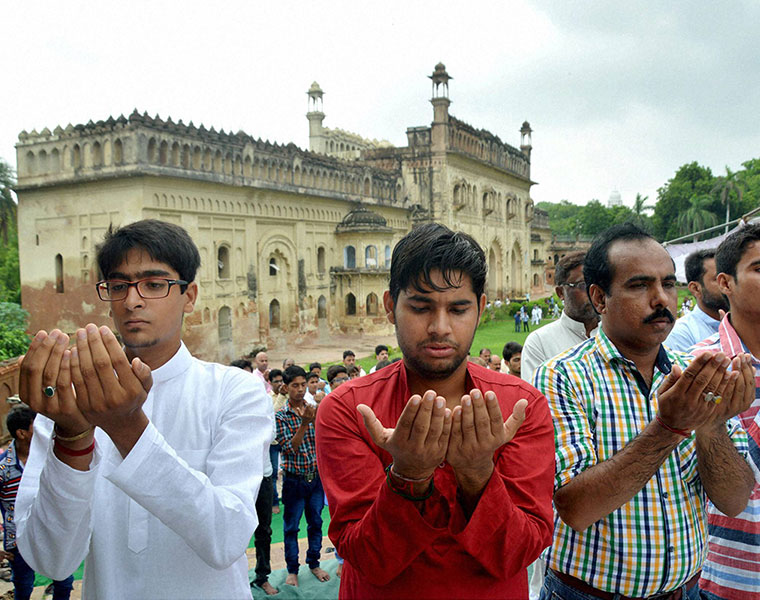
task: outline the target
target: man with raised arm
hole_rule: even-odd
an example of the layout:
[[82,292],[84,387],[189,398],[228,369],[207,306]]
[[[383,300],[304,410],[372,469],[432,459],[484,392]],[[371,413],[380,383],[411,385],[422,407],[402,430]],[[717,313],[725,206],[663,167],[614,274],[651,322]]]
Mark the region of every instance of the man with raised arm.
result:
[[554,418],[557,458],[554,501],[557,514],[553,543],[546,556],[548,567],[541,598],[615,599],[620,598],[699,599],[697,582],[705,555],[706,508],[708,499],[723,512],[736,516],[745,507],[753,486],[753,475],[742,454],[747,448],[746,434],[731,417],[747,409],[753,398],[752,370],[744,353],[731,360],[722,352],[706,352],[687,365],[684,355],[668,351],[662,344],[673,326],[677,295],[674,263],[664,248],[646,233],[631,224],[613,227],[596,237],[584,260],[584,278],[591,302],[602,318],[598,335],[548,361],[536,371],[535,384],[547,396]]
[[90,324],[76,332],[75,346],[68,350],[68,336],[57,330],[37,333],[20,368],[20,397],[39,414],[17,501],[18,547],[34,569],[54,579],[64,577],[85,561],[83,599],[251,599],[246,550],[257,524],[255,504],[273,428],[273,409],[262,384],[243,370],[197,360],[181,341],[183,315],[192,312],[199,288],[193,280],[200,261],[196,246],[182,227],[155,220],[143,220],[115,229],[110,227],[96,254],[102,279],[93,291],[108,304],[120,342],[109,328]]
[[527,567],[550,541],[553,462],[552,426],[546,400],[524,381],[482,368],[466,360],[485,301],[486,260],[483,251],[471,237],[432,223],[415,228],[394,247],[389,288],[383,298],[389,321],[394,324],[403,360],[341,386],[324,399],[317,414],[317,457],[331,512],[330,537],[345,562],[339,598],[479,598],[527,598]]

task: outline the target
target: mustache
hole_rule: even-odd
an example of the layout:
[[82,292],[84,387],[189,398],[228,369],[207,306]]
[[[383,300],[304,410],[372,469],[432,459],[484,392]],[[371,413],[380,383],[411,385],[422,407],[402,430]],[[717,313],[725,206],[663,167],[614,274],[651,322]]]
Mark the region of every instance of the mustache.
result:
[[644,324],[648,324],[655,320],[659,319],[664,318],[668,319],[670,323],[674,323],[675,319],[673,315],[668,308],[663,307],[658,309],[650,315],[646,317],[643,321]]
[[456,349],[459,349],[459,344],[453,341],[446,338],[437,338],[434,337],[426,339],[418,344],[419,347],[424,347],[430,344],[441,344],[450,346]]

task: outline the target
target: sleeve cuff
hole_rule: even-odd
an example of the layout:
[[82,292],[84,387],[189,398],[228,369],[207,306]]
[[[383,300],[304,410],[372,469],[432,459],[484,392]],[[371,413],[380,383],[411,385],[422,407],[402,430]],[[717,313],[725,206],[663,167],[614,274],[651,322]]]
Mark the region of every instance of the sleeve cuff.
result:
[[70,500],[84,500],[88,502],[92,495],[96,479],[102,458],[102,453],[96,440],[95,449],[89,466],[89,470],[83,471],[73,468],[63,462],[54,453],[54,441],[51,437],[48,447],[45,471],[45,476],[60,496]]

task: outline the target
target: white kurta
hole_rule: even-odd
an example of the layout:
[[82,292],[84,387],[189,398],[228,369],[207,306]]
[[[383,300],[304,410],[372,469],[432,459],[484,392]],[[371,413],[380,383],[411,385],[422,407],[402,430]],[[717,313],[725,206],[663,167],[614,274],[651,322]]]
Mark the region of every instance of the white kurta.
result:
[[57,580],[70,575],[85,558],[83,597],[88,600],[179,599],[251,599],[245,552],[258,521],[254,507],[273,430],[273,405],[262,384],[245,371],[195,359],[183,345],[170,361],[153,372],[153,385],[143,408],[151,423],[124,460],[105,432],[96,429],[96,449],[89,471],[75,471],[57,459],[52,451],[52,420],[37,416],[32,446],[16,502],[18,545],[27,562],[37,571]]

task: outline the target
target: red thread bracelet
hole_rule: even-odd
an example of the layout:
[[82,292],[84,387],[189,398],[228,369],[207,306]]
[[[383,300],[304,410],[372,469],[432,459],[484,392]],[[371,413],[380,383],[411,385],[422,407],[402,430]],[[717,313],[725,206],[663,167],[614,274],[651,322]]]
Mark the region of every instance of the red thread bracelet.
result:
[[670,426],[666,423],[664,421],[658,413],[656,416],[656,420],[659,425],[663,428],[672,433],[680,435],[684,437],[690,437],[692,432],[690,430],[686,430],[674,428]]
[[54,439],[54,447],[63,454],[67,456],[74,457],[78,457],[85,456],[93,452],[95,447],[95,440],[87,447],[81,450],[74,450],[66,447],[59,443],[57,439]]

